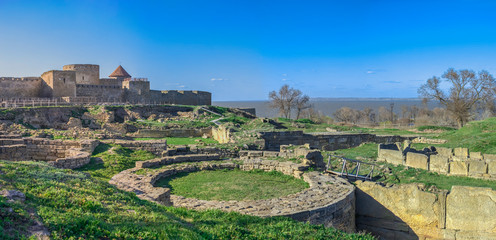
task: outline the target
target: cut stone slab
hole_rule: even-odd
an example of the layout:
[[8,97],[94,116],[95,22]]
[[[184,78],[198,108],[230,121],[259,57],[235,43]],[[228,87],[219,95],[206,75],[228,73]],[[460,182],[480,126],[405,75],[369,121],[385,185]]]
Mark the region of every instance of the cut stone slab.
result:
[[440,155],[439,154],[437,155],[431,155],[430,158],[429,170],[435,172],[446,174],[449,173],[449,157]]
[[468,175],[468,164],[465,162],[455,161],[457,162],[450,162],[449,170],[451,175],[466,176]]
[[429,156],[422,154],[418,153],[408,152],[406,156],[406,165],[410,167],[419,168],[426,170],[429,170],[429,164],[428,166],[429,160]]

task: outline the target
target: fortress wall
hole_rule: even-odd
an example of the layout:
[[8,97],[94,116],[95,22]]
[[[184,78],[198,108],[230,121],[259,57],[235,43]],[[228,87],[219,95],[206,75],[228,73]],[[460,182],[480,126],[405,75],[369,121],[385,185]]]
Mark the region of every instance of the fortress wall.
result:
[[124,90],[121,88],[117,86],[94,85],[79,84],[76,87],[76,95],[79,97],[96,97],[101,100],[106,101],[124,101]]
[[100,85],[113,86],[117,86],[122,87],[123,81],[119,79],[111,78],[101,78],[100,81]]
[[198,105],[211,105],[211,93],[202,91],[187,91],[171,90],[169,91],[151,91],[151,101],[156,101],[171,104]]
[[126,80],[122,82],[122,86],[126,89],[126,101],[133,102],[146,102],[150,101],[150,82],[148,81],[133,81]]
[[5,77],[0,77],[0,89],[3,89],[0,92],[0,98],[33,98],[40,97],[42,85],[43,80],[39,77],[25,77],[21,78]]
[[70,65],[67,65],[63,66],[63,70],[66,71],[76,71],[76,83],[79,84],[91,84],[96,85],[100,84],[99,79],[99,65],[85,64],[74,64]]
[[42,74],[41,78],[42,78],[44,82],[43,84],[41,96],[44,97],[76,97],[76,71],[66,71],[52,70]]

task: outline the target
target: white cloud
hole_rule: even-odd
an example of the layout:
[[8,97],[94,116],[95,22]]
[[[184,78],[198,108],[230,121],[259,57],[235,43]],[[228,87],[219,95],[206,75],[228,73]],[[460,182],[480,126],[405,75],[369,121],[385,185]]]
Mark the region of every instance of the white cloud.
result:
[[369,74],[373,74],[377,72],[370,70],[369,70],[365,73]]
[[219,78],[212,78],[209,80],[214,81],[226,81],[229,79]]
[[282,81],[287,81],[287,79],[285,78],[283,78]]
[[183,85],[179,85],[178,88],[185,88],[187,86]]

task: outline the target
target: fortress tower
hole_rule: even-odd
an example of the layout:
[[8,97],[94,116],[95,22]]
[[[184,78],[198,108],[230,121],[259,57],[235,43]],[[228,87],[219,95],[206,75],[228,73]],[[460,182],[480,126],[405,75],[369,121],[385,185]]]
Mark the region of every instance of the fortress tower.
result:
[[131,78],[131,74],[130,76],[125,69],[120,65],[119,65],[113,73],[108,76],[111,78],[112,78],[116,79],[120,81],[122,81],[128,78]]
[[72,65],[67,65],[63,66],[63,70],[66,71],[75,71],[76,73],[76,83],[79,84],[85,84],[98,85],[100,84],[99,77],[99,65],[87,64],[70,64]]

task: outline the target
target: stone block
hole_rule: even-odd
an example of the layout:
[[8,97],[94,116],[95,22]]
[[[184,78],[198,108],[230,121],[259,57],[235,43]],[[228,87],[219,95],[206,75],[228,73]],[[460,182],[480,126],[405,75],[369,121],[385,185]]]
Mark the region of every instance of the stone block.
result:
[[437,154],[439,155],[432,155],[430,156],[429,171],[445,174],[449,173],[449,158],[448,156],[444,156]]
[[459,147],[461,148],[455,148],[454,151],[454,156],[462,158],[466,158],[465,159],[469,157],[469,152],[468,148],[463,148]]
[[436,147],[436,151],[438,152],[438,155],[449,157],[452,157],[453,155],[453,149],[451,148],[440,147]]
[[429,170],[429,164],[428,166],[429,160],[429,156],[428,156],[424,154],[409,152],[408,152],[406,156],[406,166],[417,168],[426,169],[424,170]]
[[488,167],[488,174],[492,177],[496,177],[496,161],[494,162],[489,162],[487,163]]
[[468,172],[468,163],[466,162],[461,162],[457,161],[459,162],[450,162],[449,170],[451,175],[466,176],[467,176]]
[[452,159],[453,161],[458,162],[465,162],[470,160],[470,159],[465,157],[453,156]]
[[490,162],[495,161],[496,163],[496,154],[483,154],[483,158],[486,162]]
[[469,170],[468,172],[469,176],[480,177],[487,173],[487,164],[483,161],[470,161],[468,162],[469,166]]
[[458,186],[453,186],[450,193],[447,198],[446,207],[446,229],[461,229],[465,231],[492,232],[496,229],[496,218],[493,216],[496,211],[496,192],[489,188]]
[[404,157],[401,151],[396,150],[384,149],[380,149],[378,153],[378,161],[383,161],[394,164],[399,165],[405,164],[404,163]]
[[483,158],[483,154],[482,156],[481,152],[470,152],[470,159],[475,160],[482,160]]

